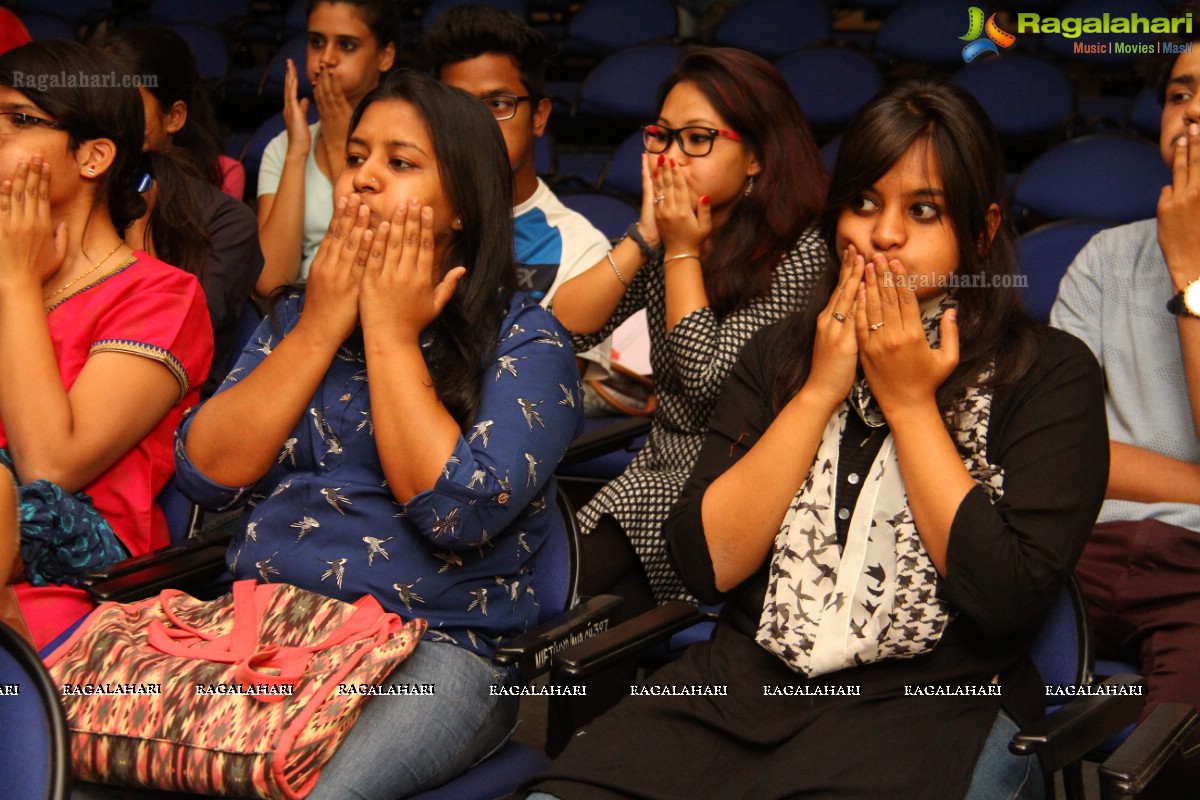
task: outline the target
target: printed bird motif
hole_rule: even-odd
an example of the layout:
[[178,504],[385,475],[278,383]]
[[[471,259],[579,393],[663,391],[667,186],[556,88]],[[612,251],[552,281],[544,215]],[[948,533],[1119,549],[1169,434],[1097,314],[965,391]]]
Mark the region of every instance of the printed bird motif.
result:
[[521,333],[525,332],[523,328],[522,329],[518,323],[514,323],[510,328],[503,338],[503,340],[509,339]]
[[472,546],[478,553],[481,559],[485,556],[483,552],[485,546],[494,546],[491,541],[493,535],[486,529],[482,529],[480,539],[476,544]]
[[457,465],[461,463],[459,457],[452,455],[443,466],[442,471],[442,476],[449,481],[450,475],[450,467],[453,465]]
[[291,523],[290,527],[298,529],[299,533],[296,541],[299,542],[314,530],[321,527],[319,521],[310,516],[306,516],[297,522]]
[[438,569],[438,574],[448,571],[454,568],[463,566],[463,562],[461,556],[456,552],[441,553],[436,551],[433,555],[444,562],[442,566]]
[[224,381],[224,383],[232,384],[237,382],[239,374],[245,371],[245,367],[237,367],[229,372]]
[[246,538],[251,541],[257,541],[257,521],[248,523],[245,532]]
[[270,575],[280,575],[279,570],[270,565],[270,561],[279,553],[277,551],[267,558],[256,562],[256,567],[259,573],[262,583],[270,583]]
[[413,611],[411,603],[415,602],[425,604],[425,599],[414,591],[416,584],[420,582],[421,578],[419,578],[414,582],[409,584],[399,583],[393,583],[392,588],[397,591],[400,600],[409,611]]
[[538,328],[537,332],[544,335],[532,341],[535,343],[547,344],[561,348],[564,346],[561,337],[558,332]]
[[331,576],[335,578],[338,589],[342,588],[345,569],[345,565],[348,559],[344,557],[330,561],[319,559],[330,567],[321,576],[320,580],[323,581]]
[[440,642],[447,642],[457,646],[458,644],[456,639],[443,631],[430,629],[428,633],[431,641]]
[[536,466],[542,462],[535,459],[533,455],[525,452],[525,456],[527,463],[527,486],[533,486],[537,485],[537,477]]
[[369,434],[373,436],[374,432],[373,427],[373,421],[371,411],[372,410],[368,409],[359,412],[364,418],[355,428],[356,431],[362,431],[364,427],[368,429]]
[[291,478],[278,484],[272,492],[270,497],[273,498],[290,488],[292,484]]
[[868,568],[865,572],[877,585],[881,585],[886,578],[886,573],[879,563]]
[[503,576],[495,576],[494,579],[497,585],[505,587],[513,603],[515,604],[520,594],[520,579],[512,581],[510,585]]
[[499,381],[503,373],[507,372],[514,377],[519,377],[516,367],[516,362],[520,360],[525,360],[526,356],[518,357],[503,355],[498,358],[495,374],[495,380]]
[[342,489],[347,487],[326,487],[321,489],[320,492],[326,499],[329,504],[340,514],[344,516],[345,513],[340,504],[350,505],[354,504],[349,499],[340,493]]
[[474,598],[467,608],[468,613],[478,607],[484,616],[487,616],[487,589],[481,587],[468,591]]
[[531,549],[528,544],[527,539],[527,532],[521,531],[523,532],[518,532],[517,540],[519,549],[523,549],[527,553],[532,553]]
[[373,559],[375,555],[380,555],[386,560],[390,560],[390,557],[382,545],[394,539],[394,537],[390,537],[386,539],[379,539],[378,537],[364,536],[361,540],[367,544],[368,553],[368,567],[373,566]]
[[295,448],[298,441],[297,437],[290,437],[285,441],[279,457],[276,463],[283,463],[285,459],[289,459],[293,467],[296,465],[296,457]]
[[447,533],[455,534],[459,521],[460,507],[454,507],[444,518],[439,516],[436,509],[433,510],[435,521],[433,528],[434,536],[439,538]]
[[260,339],[256,341],[259,347],[255,349],[255,352],[261,352],[264,356],[270,356],[272,352],[272,344],[273,338],[272,336],[268,336],[265,342]]
[[494,424],[494,420],[484,420],[474,426],[473,431],[467,440],[469,444],[473,443],[478,438],[482,438],[483,448],[488,447],[490,433],[491,429]]
[[540,495],[529,503],[530,516],[544,512],[547,507],[547,501],[544,495]]
[[467,485],[467,489],[482,488],[486,477],[486,470],[482,469],[475,469]]
[[540,414],[536,411],[536,407],[540,405],[546,401],[532,401],[521,398],[516,398],[519,404],[524,418],[530,431],[532,431],[532,426],[534,421],[544,428],[545,424]]
[[562,383],[558,383],[559,388],[563,393],[563,399],[559,400],[559,404],[568,406],[574,408],[576,405],[574,393],[566,386]]

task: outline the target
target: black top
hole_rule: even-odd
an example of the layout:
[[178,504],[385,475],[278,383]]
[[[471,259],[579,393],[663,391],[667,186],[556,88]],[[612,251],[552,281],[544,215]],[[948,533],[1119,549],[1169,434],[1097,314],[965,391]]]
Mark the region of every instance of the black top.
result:
[[[966,495],[951,526],[946,575],[938,590],[957,613],[934,651],[911,659],[890,659],[807,680],[754,642],[766,589],[769,561],[726,595],[716,590],[701,517],[701,499],[707,486],[746,453],[772,422],[773,354],[786,344],[774,340],[780,326],[771,326],[751,339],[725,386],[696,466],[664,528],[670,554],[687,587],[705,603],[725,602],[713,641],[690,648],[683,658],[654,674],[654,684],[727,684],[727,697],[630,697],[576,738],[537,787],[573,800],[619,796],[784,798],[811,789],[805,797],[871,797],[950,798],[964,796],[980,751],[1001,704],[1022,725],[1042,715],[1041,681],[1027,655],[1043,614],[1076,562],[1099,510],[1107,483],[1108,443],[1101,372],[1089,350],[1069,333],[1038,327],[1038,359],[1021,382],[994,392],[986,459],[1004,470],[1004,495],[994,506],[979,486]],[[998,675],[1003,696],[905,696],[905,686],[987,685]],[[763,687],[858,686],[859,695],[818,697],[771,696]],[[838,475],[839,494],[852,468]]]
[[205,274],[201,280],[206,297],[214,334],[214,356],[208,379],[201,391],[202,397],[208,397],[219,387],[227,373],[232,353],[238,320],[250,297],[265,261],[259,243],[257,222],[254,212],[246,205],[209,183],[195,179],[211,247]]

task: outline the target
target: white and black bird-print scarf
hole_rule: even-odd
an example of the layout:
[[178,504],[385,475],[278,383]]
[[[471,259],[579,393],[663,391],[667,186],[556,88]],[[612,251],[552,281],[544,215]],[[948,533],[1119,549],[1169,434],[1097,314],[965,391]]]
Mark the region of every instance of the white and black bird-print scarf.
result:
[[[834,514],[839,452],[848,414],[852,411],[873,428],[886,423],[861,376],[828,422],[808,476],[794,498],[775,539],[768,586],[756,641],[799,673],[812,677],[883,659],[912,657],[934,649],[952,615],[947,603],[936,596],[938,577],[913,521],[890,432],[865,477],[849,526],[843,553],[839,551]],[[969,389],[949,417],[948,426],[966,468],[995,502],[1002,494],[1003,472],[984,460],[992,392]],[[922,317],[931,346],[937,346],[941,313],[955,303],[946,296],[923,311]]]

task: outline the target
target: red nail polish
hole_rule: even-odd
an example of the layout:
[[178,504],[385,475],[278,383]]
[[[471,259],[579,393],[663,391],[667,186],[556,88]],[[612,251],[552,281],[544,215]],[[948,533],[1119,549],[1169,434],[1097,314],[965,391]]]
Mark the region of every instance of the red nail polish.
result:
[[677,166],[676,165],[676,163],[674,159],[672,158],[670,161],[670,165],[673,167]]
[[706,206],[709,205],[710,201],[710,197],[706,195],[701,197],[701,203]]
[[658,157],[658,166],[662,167],[665,162],[666,156],[661,154]]

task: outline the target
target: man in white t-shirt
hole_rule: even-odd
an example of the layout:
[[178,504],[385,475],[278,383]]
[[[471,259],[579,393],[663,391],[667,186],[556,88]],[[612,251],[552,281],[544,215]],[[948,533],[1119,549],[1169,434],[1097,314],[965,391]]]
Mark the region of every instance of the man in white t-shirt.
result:
[[[533,141],[545,131],[552,105],[544,93],[545,66],[551,49],[548,39],[515,14],[484,6],[460,6],[444,12],[421,40],[421,61],[444,82],[480,98],[496,117],[506,144],[513,173],[515,245],[519,289],[547,306],[559,284],[602,260],[610,247],[608,239],[580,214],[564,206],[536,173]],[[587,360],[607,366],[610,346],[608,342],[582,355]]]

